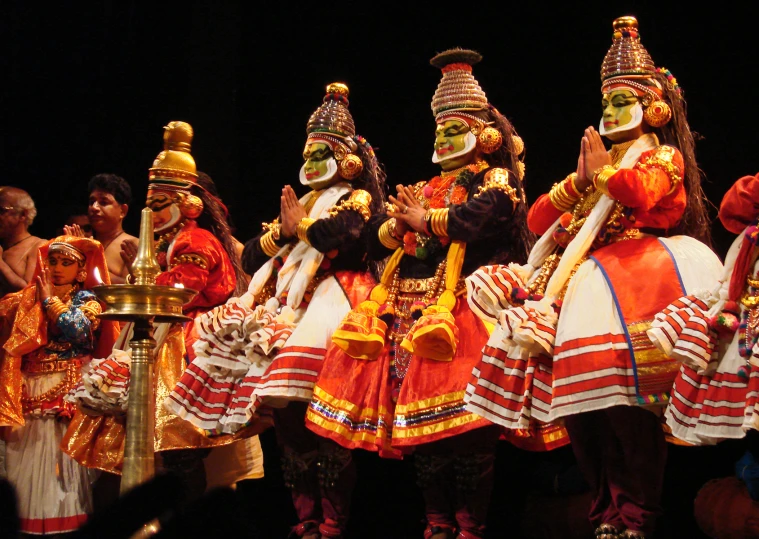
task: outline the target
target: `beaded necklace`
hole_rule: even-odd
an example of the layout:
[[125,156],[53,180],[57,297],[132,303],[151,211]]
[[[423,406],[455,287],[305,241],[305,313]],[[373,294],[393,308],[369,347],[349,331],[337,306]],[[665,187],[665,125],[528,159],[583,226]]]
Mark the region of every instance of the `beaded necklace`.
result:
[[[416,191],[415,195],[424,209],[442,209],[452,204],[456,205],[464,203],[467,199],[470,185],[475,175],[489,166],[486,161],[480,159],[473,163],[457,169],[444,172],[440,175],[433,178],[425,185]],[[404,251],[407,255],[413,256],[422,260],[428,258],[431,249],[435,250],[439,246],[445,246],[450,243],[450,239],[446,237],[441,238],[429,236],[423,233],[410,230],[403,237]]]
[[156,257],[161,268],[166,268],[168,265],[167,254],[168,248],[170,244],[176,236],[179,231],[184,227],[187,221],[182,222],[160,236],[156,244]]
[[759,334],[756,329],[759,325],[759,281],[747,277],[748,286],[746,293],[740,301],[744,308],[741,317],[741,322],[739,326],[739,353],[741,357],[748,358],[751,356],[753,347],[756,345]]

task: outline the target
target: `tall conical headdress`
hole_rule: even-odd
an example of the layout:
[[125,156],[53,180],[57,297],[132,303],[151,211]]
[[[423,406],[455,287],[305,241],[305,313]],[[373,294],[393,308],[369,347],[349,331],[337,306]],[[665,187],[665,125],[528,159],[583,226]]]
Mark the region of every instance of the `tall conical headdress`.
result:
[[613,42],[603,61],[601,69],[601,80],[604,81],[612,77],[623,75],[637,75],[650,76],[654,74],[656,70],[655,66],[648,52],[641,44],[637,18],[630,16],[616,18],[613,24]]
[[351,114],[348,109],[349,103],[348,99],[349,91],[347,85],[337,82],[327,86],[326,93],[322,104],[311,116],[307,125],[307,133],[310,135],[314,133],[327,133],[350,139],[355,136],[355,125]]
[[351,114],[348,108],[349,103],[348,99],[349,89],[345,83],[336,82],[328,85],[322,105],[311,115],[307,125],[308,140],[322,142],[327,144],[333,152],[334,157],[338,164],[340,176],[350,181],[359,176],[363,170],[363,164],[360,158],[354,154],[357,149],[355,125]]
[[434,94],[431,106],[433,114],[437,117],[441,113],[449,111],[476,111],[488,109],[488,101],[486,95],[472,74],[472,66],[481,61],[482,57],[479,53],[471,50],[457,48],[448,50],[438,54],[429,61],[432,65],[442,70],[443,76]]
[[179,121],[171,121],[164,129],[164,150],[159,153],[154,161],[152,166],[149,170],[149,186],[173,187],[183,189],[188,189],[197,183],[197,174],[195,161],[190,152],[193,135],[193,130],[189,123]]
[[641,99],[643,107],[643,120],[649,125],[655,128],[661,127],[670,121],[672,114],[671,106],[664,100],[664,89],[661,82],[657,79],[657,72],[667,78],[665,84],[680,95],[680,89],[674,76],[665,68],[656,68],[649,54],[641,43],[636,17],[624,16],[614,20],[613,25],[614,32],[612,45],[605,57],[601,67],[602,92],[608,92],[617,87],[626,87],[632,89]]

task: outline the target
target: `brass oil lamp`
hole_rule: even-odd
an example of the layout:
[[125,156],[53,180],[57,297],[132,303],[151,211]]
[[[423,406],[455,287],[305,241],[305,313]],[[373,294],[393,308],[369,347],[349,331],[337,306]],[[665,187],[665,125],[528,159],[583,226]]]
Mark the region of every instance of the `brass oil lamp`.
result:
[[153,374],[155,341],[153,337],[153,322],[183,322],[191,319],[182,312],[182,307],[196,295],[196,291],[180,287],[155,285],[156,277],[161,269],[156,259],[153,237],[153,211],[146,207],[142,211],[137,255],[132,265],[132,284],[103,285],[94,287],[93,291],[106,305],[105,311],[99,316],[105,319],[132,322],[134,327],[133,337],[129,343],[132,351],[130,388],[128,402],[124,456],[120,491],[122,495],[134,487],[150,480],[155,472],[154,447],[154,411],[155,403]]

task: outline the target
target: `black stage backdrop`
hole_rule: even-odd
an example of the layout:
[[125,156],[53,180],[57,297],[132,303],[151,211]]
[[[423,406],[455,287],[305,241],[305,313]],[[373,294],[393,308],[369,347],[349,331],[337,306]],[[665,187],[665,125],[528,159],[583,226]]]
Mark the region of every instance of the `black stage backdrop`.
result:
[[[688,2],[611,5],[492,2],[484,3],[212,2],[138,2],[126,0],[82,3],[3,2],[0,8],[3,42],[1,57],[2,75],[1,183],[29,190],[40,211],[31,231],[46,238],[54,235],[73,206],[87,204],[86,181],[97,172],[115,172],[131,183],[135,199],[125,227],[136,235],[150,164],[162,147],[162,127],[172,120],[188,121],[196,130],[192,152],[199,168],[213,176],[237,226],[237,237],[244,242],[277,214],[280,188],[289,182],[301,193],[298,177],[307,119],[320,102],[328,82],[343,81],[350,87],[350,107],[359,133],[371,141],[387,171],[390,185],[427,179],[437,171],[431,161],[434,123],[429,104],[441,74],[428,63],[433,54],[452,47],[475,48],[485,57],[473,70],[491,102],[511,120],[526,143],[527,193],[531,201],[575,168],[582,130],[600,120],[599,67],[611,41],[613,18],[624,15],[637,15],[642,41],[657,65],[669,67],[685,90],[691,127],[703,137],[697,144],[697,158],[707,178],[704,188],[716,211],[724,191],[740,176],[759,172],[755,76],[759,51],[753,27],[758,10],[724,2],[701,9]],[[381,463],[365,452],[358,457],[361,468],[352,531],[355,537],[420,537],[421,504],[407,463]],[[718,448],[673,448],[667,487],[668,529],[685,531],[669,537],[698,537],[691,512],[696,489],[709,478],[729,474],[741,447],[729,444]],[[501,450],[491,529],[516,538],[530,481],[528,471],[572,454],[530,455],[505,446]],[[277,467],[278,455],[271,431],[262,437],[267,451],[267,478],[253,489],[266,517],[267,537],[278,537],[293,516]],[[715,248],[722,257],[732,238],[715,220]]]

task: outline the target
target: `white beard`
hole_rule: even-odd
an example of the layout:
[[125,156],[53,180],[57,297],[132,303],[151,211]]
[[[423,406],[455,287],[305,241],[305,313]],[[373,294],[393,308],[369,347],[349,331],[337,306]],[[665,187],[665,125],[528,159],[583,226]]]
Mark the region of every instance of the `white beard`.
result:
[[170,207],[171,219],[158,228],[153,231],[159,233],[169,229],[173,227],[177,224],[182,220],[183,216],[180,211],[178,205],[174,203]]
[[465,145],[464,149],[452,154],[446,155],[442,158],[439,157],[436,151],[433,151],[432,161],[435,165],[446,161],[450,159],[458,157],[466,154],[472,151],[476,147],[477,139],[471,131],[466,133],[465,138]]
[[643,109],[641,104],[638,102],[632,107],[632,120],[625,125],[606,130],[604,126],[604,121],[603,116],[600,122],[599,129],[600,135],[605,136],[608,134],[627,131],[638,127],[643,120]]
[[327,171],[325,175],[308,180],[305,171],[306,163],[303,164],[299,173],[300,183],[309,187],[315,190],[320,190],[334,183],[334,179],[337,174],[338,168],[337,163],[334,157],[330,157],[327,161]]

